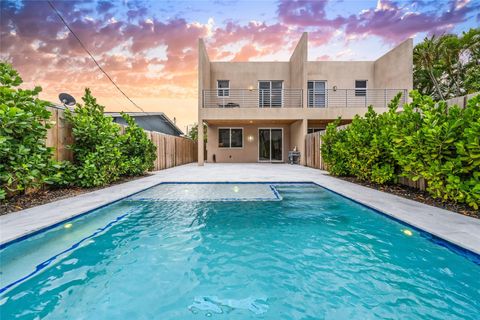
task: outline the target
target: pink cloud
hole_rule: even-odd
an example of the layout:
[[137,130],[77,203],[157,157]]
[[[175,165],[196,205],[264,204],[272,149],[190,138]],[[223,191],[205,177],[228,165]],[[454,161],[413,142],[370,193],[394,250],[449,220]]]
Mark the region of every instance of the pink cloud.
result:
[[331,60],[331,57],[329,55],[325,54],[323,55],[322,55],[316,58],[318,59],[315,60],[320,61],[327,61]]
[[257,57],[262,55],[262,51],[258,50],[254,45],[250,44],[243,46],[240,51],[236,54],[233,60],[234,61],[248,61],[251,59],[249,58]]
[[207,38],[209,50],[212,55],[211,58],[215,60],[225,58],[231,55],[231,50],[227,50],[228,54],[224,51],[224,47],[244,42],[249,44],[242,47],[239,52],[234,52],[235,55],[234,60],[238,60],[242,57],[250,58],[255,57],[259,57],[277,52],[279,48],[284,47],[299,39],[301,33],[293,32],[286,25],[278,23],[269,25],[264,22],[251,21],[245,25],[241,25],[231,21],[223,27],[216,28],[210,39]]
[[[420,32],[426,32],[430,34],[437,34],[451,31],[455,25],[464,22],[469,18],[469,14],[480,9],[480,3],[467,0],[449,0],[447,11],[442,7],[443,3],[439,3],[440,11],[417,12],[411,8],[416,7],[411,3],[400,3],[390,0],[379,0],[376,7],[363,10],[357,14],[346,17],[340,16],[333,18],[328,18],[326,13],[328,1],[297,1],[281,0],[278,6],[278,17],[281,22],[288,25],[303,28],[315,28],[310,37],[312,44],[320,46],[331,40],[333,33],[339,29],[345,29],[346,40],[352,39],[363,38],[369,35],[374,35],[393,43],[397,43]],[[318,33],[317,40],[315,44],[315,33]],[[416,6],[424,6],[419,1]]]
[[281,0],[278,7],[278,16],[281,21],[287,24],[305,27],[311,26],[320,27],[340,28],[345,22],[347,20],[343,17],[337,17],[334,19],[327,19],[325,8],[328,1],[297,1]]
[[460,1],[454,0],[450,2],[448,11],[444,12],[439,15],[435,12],[408,12],[406,8],[401,7],[395,2],[387,0],[379,1],[376,8],[362,11],[359,15],[349,17],[345,27],[347,38],[362,37],[369,35],[376,35],[390,42],[397,43],[415,35],[420,32],[427,32],[430,34],[437,34],[450,31],[457,24],[466,21],[470,12],[480,7],[479,3],[470,5],[464,1]]
[[[371,8],[351,16],[327,17],[327,1],[282,1],[278,5],[276,22],[252,21],[245,23],[229,21],[216,27],[206,24],[191,22],[179,16],[166,20],[146,16],[149,10],[140,3],[126,2],[126,17],[116,22],[112,19],[116,9],[108,2],[100,2],[90,7],[67,1],[54,1],[55,5],[100,63],[127,93],[134,95],[152,95],[175,98],[184,97],[194,98],[196,94],[197,39],[204,36],[212,60],[223,60],[248,61],[284,52],[288,57],[304,30],[309,31],[310,48],[323,46],[330,43],[340,29],[342,36],[359,38],[374,35],[394,43],[420,32],[443,32],[466,20],[473,10],[478,10],[480,4],[462,0],[449,3],[449,11],[433,12],[407,12],[407,7],[391,1],[382,1],[377,8]],[[79,93],[87,86],[95,86],[98,93],[115,91],[92,61],[50,8],[46,2],[28,1],[17,7],[14,3],[2,1],[0,22],[2,47],[0,57],[9,60],[21,73],[28,85],[42,85],[49,96],[55,96],[60,89]],[[152,57],[152,52],[161,47],[161,56]],[[318,59],[326,60],[334,57],[323,55]]]
[[[151,23],[142,22],[134,24],[124,21],[110,23],[102,19],[88,19],[87,12],[78,12],[73,3],[55,2],[57,8],[103,67],[127,91],[140,93],[149,86],[165,87],[162,93],[169,92],[168,96],[177,97],[182,95],[172,91],[176,87],[183,89],[184,94],[192,96],[195,94],[196,77],[196,47],[197,39],[206,35],[207,27],[200,24],[189,24],[186,20],[179,18],[163,22],[153,19]],[[27,85],[42,84],[45,92],[57,90],[59,86],[70,87],[83,87],[95,85],[112,91],[112,87],[100,72],[73,36],[66,28],[45,2],[25,2],[20,9],[2,4],[1,34],[2,44],[1,57],[10,61],[22,74]],[[166,59],[146,57],[146,51],[157,47],[164,44],[166,51]],[[162,69],[156,78],[149,70],[149,65],[161,65]],[[116,48],[121,48],[119,53]]]

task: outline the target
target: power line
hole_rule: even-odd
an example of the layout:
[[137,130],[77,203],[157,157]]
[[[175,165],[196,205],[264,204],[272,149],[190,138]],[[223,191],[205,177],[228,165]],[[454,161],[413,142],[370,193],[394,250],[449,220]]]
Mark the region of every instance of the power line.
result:
[[[70,27],[64,19],[58,10],[56,9],[51,1],[47,1],[51,8],[52,8],[59,18],[64,24],[76,39],[84,50],[88,54],[98,67],[118,90],[123,96],[127,99],[137,108],[147,115],[151,115],[142,108],[136,104],[133,100],[129,98],[115,82],[101,66],[76,34]],[[173,123],[176,128],[181,131],[176,125],[176,123],[168,120],[160,119],[160,121],[167,123],[170,125]],[[148,119],[145,119],[145,122],[149,123]]]
[[125,94],[125,93],[115,82],[101,66],[90,52],[85,46],[79,38],[64,19],[58,10],[56,9],[51,1],[47,1],[50,6],[55,12],[59,18],[64,24],[76,39],[82,47],[92,59],[98,67],[123,96],[131,102],[134,106],[140,110],[145,113],[146,112]]

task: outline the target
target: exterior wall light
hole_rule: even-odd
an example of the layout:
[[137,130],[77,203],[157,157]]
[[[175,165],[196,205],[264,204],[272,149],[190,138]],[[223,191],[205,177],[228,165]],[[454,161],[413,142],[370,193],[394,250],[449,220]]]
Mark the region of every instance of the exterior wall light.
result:
[[254,140],[254,136],[253,135],[249,135],[247,138],[248,143],[249,142],[253,142]]
[[337,86],[333,86],[333,90],[334,92],[337,91]]
[[252,85],[251,84],[248,88],[249,91],[253,91],[253,89],[254,89]]

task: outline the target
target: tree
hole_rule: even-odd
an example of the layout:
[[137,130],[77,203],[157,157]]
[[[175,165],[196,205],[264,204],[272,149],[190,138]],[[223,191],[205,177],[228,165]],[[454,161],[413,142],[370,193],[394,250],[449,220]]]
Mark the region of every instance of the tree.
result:
[[122,156],[119,139],[120,132],[120,127],[111,120],[113,118],[104,116],[104,107],[98,104],[96,100],[91,93],[90,89],[86,88],[83,99],[85,105],[77,104],[74,111],[66,110],[66,115],[68,120],[72,125],[72,130],[74,138],[74,143],[70,146],[74,154],[74,159],[73,163],[75,167],[75,184],[84,187],[90,187],[106,185],[118,179],[121,173],[121,166]]
[[[194,124],[190,130],[187,134],[188,137],[194,141],[198,141],[198,124]],[[208,125],[204,124],[204,142],[207,142],[207,126]]]
[[156,158],[156,147],[148,137],[145,131],[140,127],[139,127],[131,116],[122,112],[121,115],[128,125],[125,129],[124,134],[119,137],[119,144],[121,148],[121,152],[123,158],[121,162],[122,168],[122,174],[130,176],[145,174],[143,173],[154,168],[154,162]]
[[442,100],[480,91],[480,28],[476,28],[463,33],[461,36],[451,34],[443,35],[439,37],[433,36],[416,45],[413,52],[414,72],[414,88],[424,95],[429,95],[436,100]]

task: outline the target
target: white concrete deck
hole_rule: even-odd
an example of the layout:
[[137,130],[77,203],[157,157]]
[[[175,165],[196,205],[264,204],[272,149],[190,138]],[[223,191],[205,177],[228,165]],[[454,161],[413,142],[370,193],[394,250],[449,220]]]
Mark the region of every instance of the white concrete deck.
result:
[[156,172],[151,176],[89,193],[9,214],[0,217],[0,243],[2,244],[99,207],[162,182],[190,182],[225,181],[276,182],[284,181],[289,182],[309,181],[314,182],[343,195],[423,230],[473,252],[480,254],[480,220],[468,217],[455,213],[361,186],[331,177],[326,172],[301,166],[284,164],[207,164],[202,167],[195,164],[190,164]]

